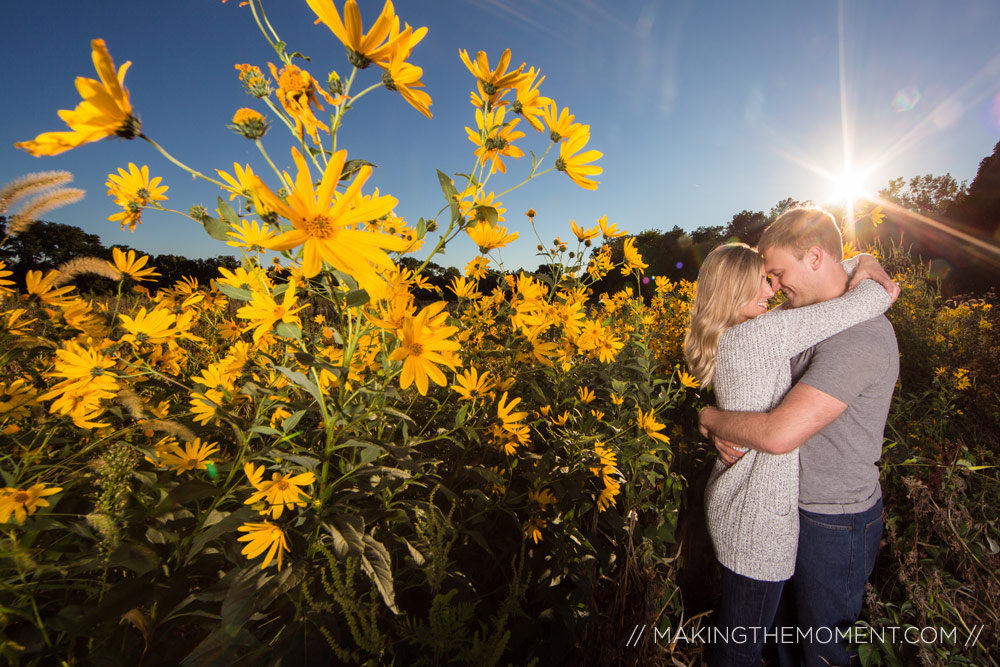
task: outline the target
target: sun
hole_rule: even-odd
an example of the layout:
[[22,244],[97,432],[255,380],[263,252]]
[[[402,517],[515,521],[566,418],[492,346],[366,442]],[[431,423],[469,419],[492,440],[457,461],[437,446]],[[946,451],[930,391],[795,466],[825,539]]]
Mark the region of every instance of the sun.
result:
[[827,201],[852,205],[860,199],[870,197],[871,193],[866,181],[868,176],[865,172],[848,168],[832,179],[832,188]]

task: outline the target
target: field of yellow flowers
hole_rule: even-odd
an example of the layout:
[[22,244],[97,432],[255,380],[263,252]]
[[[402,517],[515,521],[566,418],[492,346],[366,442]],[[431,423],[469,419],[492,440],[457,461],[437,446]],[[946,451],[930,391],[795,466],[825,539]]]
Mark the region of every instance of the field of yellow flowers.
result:
[[[364,25],[355,1],[306,0],[318,18],[346,48],[350,74],[320,80],[295,63],[256,0],[245,10],[276,49],[278,65],[237,64],[234,81],[259,104],[236,111],[230,127],[260,149],[262,173],[244,164],[209,176],[183,164],[143,132],[124,83],[128,63],[117,68],[102,39],[91,42],[98,79],[79,78],[80,105],[59,115],[68,127],[17,145],[34,155],[53,155],[111,136],[146,140],[176,166],[221,188],[216,211],[194,206],[185,214],[242,255],[242,264],[205,285],[189,279],[153,291],[142,285],[159,275],[146,257],[116,250],[112,261],[81,257],[49,273],[29,272],[22,286],[1,263],[0,475],[0,652],[11,663],[271,664],[304,660],[350,664],[533,664],[579,653],[585,663],[698,664],[702,647],[624,646],[635,623],[677,627],[707,622],[685,604],[678,571],[685,561],[683,531],[688,483],[703,477],[710,456],[695,440],[694,415],[706,399],[683,368],[680,348],[694,286],[657,277],[642,296],[643,258],[626,237],[622,262],[613,263],[609,244],[590,253],[594,242],[628,235],[605,217],[567,229],[573,240],[540,247],[551,267],[549,274],[500,273],[490,253],[513,242],[500,198],[492,181],[517,164],[530,133],[544,146],[521,184],[557,170],[583,188],[596,188],[601,153],[589,147],[590,128],[540,92],[541,72],[510,59],[460,53],[474,87],[467,132],[474,169],[462,176],[439,173],[445,217],[409,222],[395,216],[396,198],[366,187],[372,167],[336,147],[341,120],[373,89],[384,86],[427,117],[432,101],[410,56],[426,34],[398,18],[390,1],[371,25]],[[895,408],[889,465],[930,524],[955,488],[982,505],[999,498],[983,424],[996,423],[995,390],[967,360],[996,357],[995,314],[986,303],[941,304],[919,279],[919,268],[898,252],[888,259],[908,282],[895,320],[915,388]],[[918,622],[902,602],[918,588],[945,597],[949,586],[925,582],[944,571],[959,587],[987,586],[950,603],[963,622],[996,624],[996,524],[974,505],[952,519],[962,543],[945,536],[940,568],[910,561],[929,541],[911,525],[890,521],[885,570],[904,574],[870,595],[870,622]],[[10,235],[21,233],[46,211],[80,198],[65,172],[44,172],[10,183],[0,195]],[[437,301],[418,302],[413,293],[427,286],[420,270],[402,269],[397,259],[435,242],[431,258],[458,234],[467,234],[482,251]],[[164,209],[167,187],[145,167],[131,163],[108,177],[109,194],[121,209],[110,219],[133,229],[146,209]],[[288,130],[296,173],[278,172],[259,139],[276,125]],[[73,282],[88,273],[115,281],[118,295],[99,299],[80,293]],[[635,280],[635,288],[596,295],[590,285],[613,271]],[[993,407],[954,431],[966,405]],[[865,659],[900,659],[894,647],[876,647]],[[954,620],[938,601],[919,613]],[[932,378],[921,370],[930,360],[943,364]]]

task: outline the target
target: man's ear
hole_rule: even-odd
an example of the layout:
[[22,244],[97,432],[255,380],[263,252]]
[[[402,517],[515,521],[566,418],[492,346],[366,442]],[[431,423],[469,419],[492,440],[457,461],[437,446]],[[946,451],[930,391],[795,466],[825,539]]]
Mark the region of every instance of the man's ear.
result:
[[804,253],[803,260],[809,268],[815,271],[820,269],[826,258],[826,253],[820,246],[812,246]]

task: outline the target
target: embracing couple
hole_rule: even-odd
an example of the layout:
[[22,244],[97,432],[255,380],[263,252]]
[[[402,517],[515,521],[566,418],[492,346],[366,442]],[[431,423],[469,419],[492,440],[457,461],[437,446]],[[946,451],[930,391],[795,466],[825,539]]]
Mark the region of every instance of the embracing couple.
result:
[[[884,428],[900,366],[893,327],[883,315],[900,291],[872,256],[862,255],[843,262],[843,239],[833,216],[822,209],[800,208],[786,212],[766,229],[756,250],[742,244],[726,244],[711,251],[700,270],[684,352],[690,368],[703,385],[713,385],[718,408],[706,407],[700,414],[701,429],[720,453],[706,488],[707,524],[722,571],[722,598],[716,618],[717,636],[710,665],[760,665],[765,631],[775,624],[800,641],[777,646],[781,665],[850,665],[858,659],[836,633],[848,630],[860,615],[865,585],[873,569],[882,533],[882,504],[877,463],[881,455]],[[768,312],[767,301],[779,290],[785,294],[785,304]]]

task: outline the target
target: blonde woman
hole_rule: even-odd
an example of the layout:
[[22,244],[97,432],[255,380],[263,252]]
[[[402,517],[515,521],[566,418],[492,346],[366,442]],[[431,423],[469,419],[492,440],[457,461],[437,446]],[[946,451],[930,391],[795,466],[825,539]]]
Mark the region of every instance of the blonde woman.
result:
[[[708,255],[699,273],[690,327],[684,346],[688,364],[703,386],[713,385],[719,410],[765,412],[777,405],[791,386],[790,358],[838,332],[882,314],[892,302],[887,290],[868,279],[836,298],[804,307],[767,309],[767,302],[773,295],[760,253],[744,244],[734,243],[718,246]],[[718,632],[711,665],[760,665],[764,631],[772,624],[784,582],[793,575],[798,535],[798,451],[777,456],[748,450],[732,467],[718,460],[706,488],[707,523],[717,557],[723,567],[723,592],[716,625]],[[826,269],[844,275],[843,289],[862,258],[870,275],[885,274],[871,256],[862,256]]]

